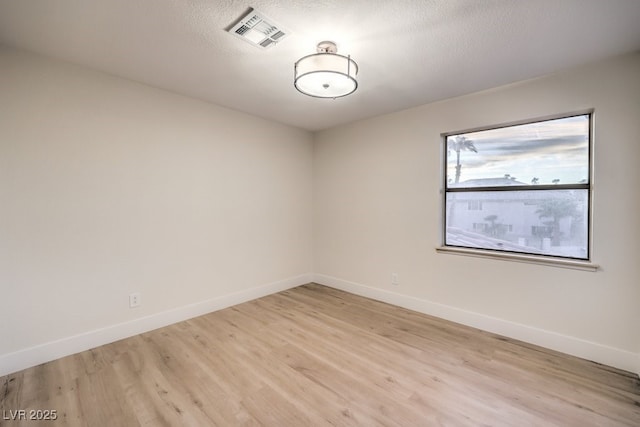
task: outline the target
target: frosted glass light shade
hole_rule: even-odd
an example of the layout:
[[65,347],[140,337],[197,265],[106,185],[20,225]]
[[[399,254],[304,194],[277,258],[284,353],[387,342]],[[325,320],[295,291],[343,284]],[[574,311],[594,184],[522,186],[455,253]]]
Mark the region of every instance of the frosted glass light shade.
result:
[[336,98],[345,96],[351,94],[357,89],[358,85],[356,78],[358,71],[358,66],[349,56],[345,56],[334,53],[327,53],[323,52],[305,56],[296,62],[294,68],[295,73],[294,82],[296,89],[302,93],[313,97],[328,98]]

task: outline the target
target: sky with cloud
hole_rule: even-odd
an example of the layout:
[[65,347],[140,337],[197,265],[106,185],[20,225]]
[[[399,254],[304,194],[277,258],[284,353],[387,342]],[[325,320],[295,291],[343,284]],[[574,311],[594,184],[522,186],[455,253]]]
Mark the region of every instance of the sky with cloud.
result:
[[[589,177],[589,114],[559,119],[449,136],[448,139],[463,136],[472,141],[478,152],[460,151],[461,170],[460,183],[472,179],[495,178],[503,177],[507,174],[524,184],[530,184],[534,177],[539,179],[538,184],[552,184],[554,179],[560,179],[559,184],[567,184],[585,182]],[[452,182],[455,178],[456,155],[455,151],[448,151],[447,178]]]

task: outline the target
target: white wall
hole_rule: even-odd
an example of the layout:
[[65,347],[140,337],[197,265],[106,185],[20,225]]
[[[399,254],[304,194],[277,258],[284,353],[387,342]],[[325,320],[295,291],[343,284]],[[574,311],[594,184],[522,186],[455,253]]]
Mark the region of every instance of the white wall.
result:
[[[310,281],[312,265],[312,137],[310,133],[86,69],[0,47],[0,299],[0,375],[76,351],[247,299]],[[142,307],[129,309],[128,294],[134,291],[142,292]]]
[[[640,53],[555,75],[358,122],[318,133],[314,145],[314,209],[315,219],[314,256],[316,281],[508,335],[633,371],[639,371],[637,329],[640,322],[640,222]],[[602,267],[597,273],[562,268],[435,253],[440,243],[440,215],[441,133],[581,110],[595,107],[595,187],[593,217],[593,261]],[[399,274],[400,286],[390,285],[392,271]]]

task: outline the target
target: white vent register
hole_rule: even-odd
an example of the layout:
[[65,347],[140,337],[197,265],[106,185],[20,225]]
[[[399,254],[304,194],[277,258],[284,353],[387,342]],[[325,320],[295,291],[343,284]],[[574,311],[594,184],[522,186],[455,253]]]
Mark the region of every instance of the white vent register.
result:
[[271,20],[255,10],[251,9],[248,13],[229,29],[229,32],[256,46],[263,48],[268,48],[280,41],[287,35],[287,32]]

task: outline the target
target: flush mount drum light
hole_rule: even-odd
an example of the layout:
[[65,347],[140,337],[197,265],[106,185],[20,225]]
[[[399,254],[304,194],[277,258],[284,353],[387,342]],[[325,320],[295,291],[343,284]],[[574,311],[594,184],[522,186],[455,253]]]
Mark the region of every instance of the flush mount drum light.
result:
[[335,42],[324,41],[317,45],[317,53],[303,57],[294,64],[294,85],[298,91],[309,96],[323,98],[336,98],[345,96],[354,92],[358,86],[356,78],[358,71],[358,66],[350,57],[337,54],[337,48]]

